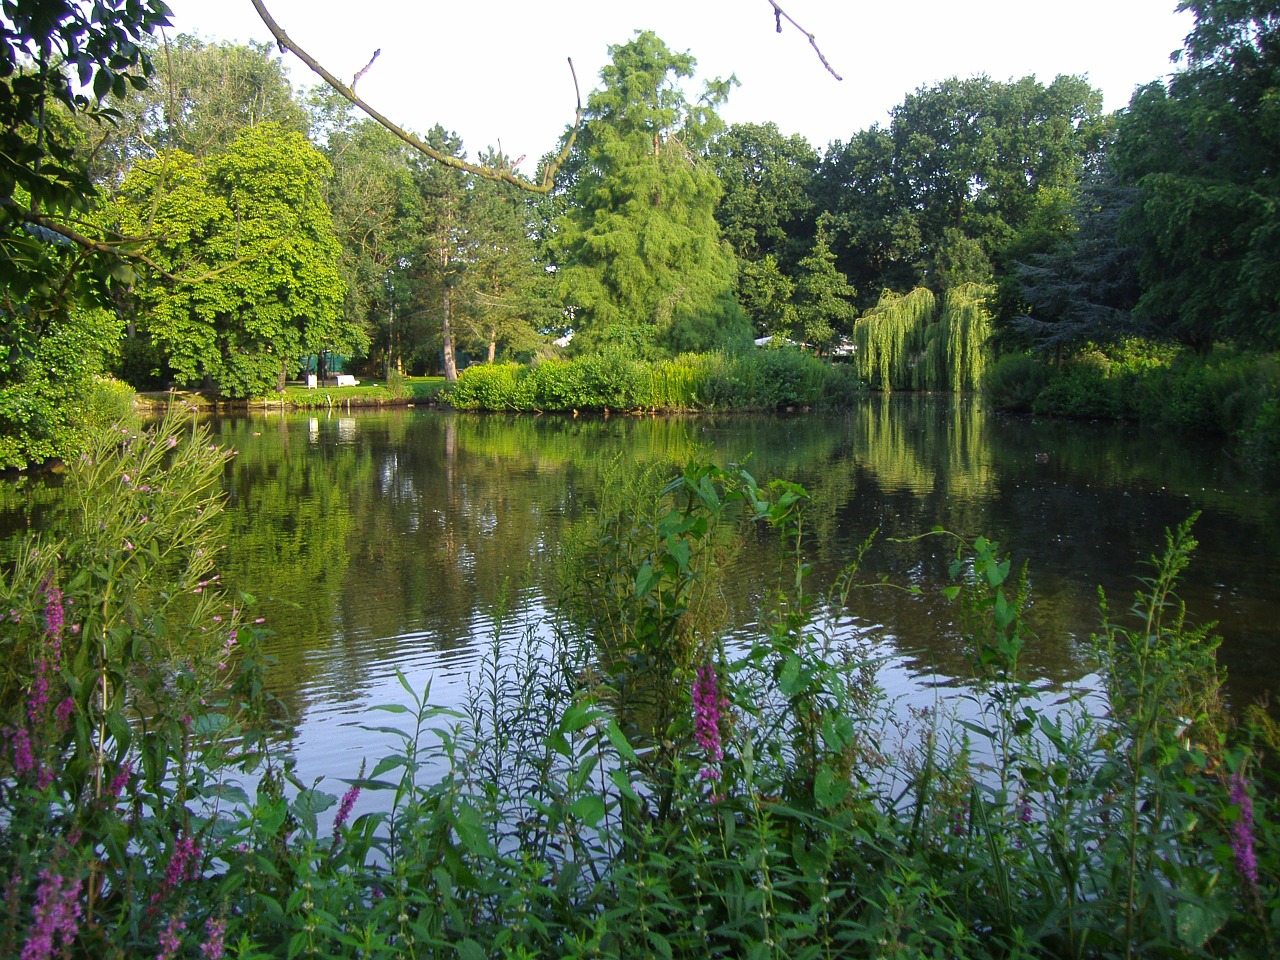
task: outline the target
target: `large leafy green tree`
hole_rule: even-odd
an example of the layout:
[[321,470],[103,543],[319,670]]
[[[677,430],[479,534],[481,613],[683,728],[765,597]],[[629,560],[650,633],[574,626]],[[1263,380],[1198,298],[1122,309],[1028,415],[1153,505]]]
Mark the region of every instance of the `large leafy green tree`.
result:
[[322,188],[329,165],[304,136],[267,124],[244,129],[225,152],[201,160],[181,151],[168,151],[136,165],[122,188],[120,218],[129,232],[154,237],[154,259],[166,275],[147,275],[137,291],[143,310],[140,324],[167,355],[168,363],[181,382],[211,386],[230,397],[254,396],[282,386],[304,355],[330,350],[348,353],[364,348],[364,330],[344,319],[341,308],[345,290],[338,269],[340,250]]
[[552,247],[557,252],[561,290],[573,314],[576,349],[589,349],[614,342],[638,350],[704,349],[719,343],[746,340],[750,330],[735,297],[735,257],[721,239],[714,212],[722,190],[706,154],[712,136],[723,127],[716,111],[727,95],[731,82],[711,81],[697,103],[688,101],[680,81],[693,77],[695,62],[690,53],[675,54],[652,32],[639,32],[631,42],[610,47],[611,62],[600,72],[603,86],[588,97],[586,128],[579,142],[584,161],[576,180],[575,204],[558,224]]
[[985,78],[951,79],[916,91],[894,108],[889,128],[874,127],[828,150],[816,186],[821,206],[835,215],[833,245],[840,266],[863,293],[873,297],[882,288],[904,290],[924,282],[939,288],[985,279],[985,263],[1001,274],[1012,260],[1051,245],[1055,237],[1073,228],[1070,211],[1080,179],[1098,162],[1109,131],[1098,93],[1079,77],[1060,76],[1046,87],[1031,77],[1004,83]]
[[775,124],[734,124],[713,140],[709,155],[724,192],[715,216],[723,234],[741,260],[755,261],[771,254],[782,269],[789,271],[806,252],[806,244],[814,234],[814,201],[810,187],[819,162],[817,151],[800,135],[783,136]]
[[1220,338],[1273,348],[1280,347],[1280,185],[1275,162],[1280,155],[1280,4],[1274,0],[1184,0],[1179,9],[1192,11],[1196,23],[1184,46],[1186,65],[1165,84],[1154,83],[1138,90],[1119,126],[1114,160],[1122,182],[1138,186],[1140,198],[1126,224],[1125,239],[1138,253],[1142,291],[1135,311],[1171,336],[1203,350]]

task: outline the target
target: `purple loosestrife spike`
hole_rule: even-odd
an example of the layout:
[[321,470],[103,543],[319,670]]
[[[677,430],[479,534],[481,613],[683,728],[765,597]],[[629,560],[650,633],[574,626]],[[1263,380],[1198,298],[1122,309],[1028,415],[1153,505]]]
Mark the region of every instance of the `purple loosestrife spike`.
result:
[[53,585],[51,576],[44,581],[43,587],[46,599],[45,613],[46,627],[46,635],[55,642],[55,662],[57,658],[57,644],[61,635],[64,623],[63,593],[57,586]]
[[723,758],[719,729],[720,719],[720,699],[718,693],[715,668],[711,665],[705,665],[698,668],[693,691],[693,702],[695,717],[695,738],[711,760],[717,761]]
[[333,822],[333,828],[335,835],[346,825],[361,789],[358,785],[352,785],[343,796]]
[[174,848],[166,867],[162,887],[153,896],[153,901],[160,899],[163,894],[171,892],[184,882],[197,876],[199,871],[201,852],[200,848],[193,837],[175,839]]
[[1252,799],[1248,791],[1248,782],[1241,771],[1236,771],[1230,778],[1230,800],[1239,810],[1239,815],[1235,822],[1231,824],[1231,844],[1239,871],[1256,895],[1258,886],[1258,874],[1256,858]]
[[207,960],[222,960],[224,954],[225,920],[209,918],[206,922],[206,938],[200,947],[200,953]]
[[31,688],[28,694],[27,709],[28,717],[33,725],[39,724],[40,720],[44,717],[48,701],[48,663],[42,659],[37,664],[36,675],[32,682]]
[[21,776],[29,774],[36,770],[37,766],[29,736],[25,728],[20,728],[15,729],[10,735],[13,746],[13,765],[15,772]]
[[181,946],[181,936],[185,928],[185,922],[175,917],[171,919],[167,927],[162,933],[160,937],[161,952],[157,955],[157,960],[173,960]]
[[41,881],[33,908],[34,923],[21,955],[21,960],[46,960],[65,953],[74,939],[81,914],[79,901],[80,883],[77,879],[62,876],[47,868],[39,874]]

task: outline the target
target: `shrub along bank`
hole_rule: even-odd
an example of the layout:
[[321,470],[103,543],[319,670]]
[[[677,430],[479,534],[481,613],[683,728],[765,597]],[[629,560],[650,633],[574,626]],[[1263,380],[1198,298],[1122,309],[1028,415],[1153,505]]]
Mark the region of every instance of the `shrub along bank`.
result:
[[670,411],[726,410],[774,410],[847,406],[862,393],[862,385],[852,367],[829,362],[796,348],[785,347],[734,354],[688,354],[666,360],[639,360],[619,351],[609,351],[568,359],[545,360],[528,367],[515,364],[477,365],[463,371],[445,399],[456,408],[470,410],[554,411],[647,410]]
[[1129,340],[1103,347],[1090,346],[1057,363],[1023,353],[1003,356],[985,373],[984,394],[997,408],[1046,416],[1107,420],[1134,420],[1150,426],[1220,435],[1239,442],[1249,459],[1262,464],[1280,463],[1280,355],[1250,353],[1219,346],[1207,355],[1140,340]]
[[[1032,640],[1028,583],[989,540],[956,541],[946,601],[974,668],[973,698],[960,718],[943,708],[914,717],[914,737],[876,686],[874,646],[850,627],[861,577],[856,567],[823,589],[812,584],[806,559],[804,489],[781,481],[762,487],[743,471],[693,464],[656,494],[627,485],[585,523],[565,564],[566,612],[550,628],[514,634],[499,622],[464,711],[438,710],[402,677],[403,701],[368,711],[369,730],[399,745],[332,792],[296,780],[274,731],[252,598],[220,589],[216,569],[224,454],[192,421],[173,415],[153,433],[115,432],[69,466],[67,480],[79,523],[61,537],[32,540],[0,580],[0,705],[4,735],[0,759],[0,954],[34,960],[56,957],[682,957],[1274,957],[1280,917],[1280,845],[1275,794],[1256,753],[1269,728],[1233,728],[1220,711],[1214,637],[1189,622],[1173,591],[1195,545],[1186,526],[1170,534],[1126,615],[1102,614],[1093,692],[1063,693],[1051,707],[1019,670],[1021,652]],[[716,624],[715,585],[737,536],[774,535],[783,559],[757,637],[728,644]]]

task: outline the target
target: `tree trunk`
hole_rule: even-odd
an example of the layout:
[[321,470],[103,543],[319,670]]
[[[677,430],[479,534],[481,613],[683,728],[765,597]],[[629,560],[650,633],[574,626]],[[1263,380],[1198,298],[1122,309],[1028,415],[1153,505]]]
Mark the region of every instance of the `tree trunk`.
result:
[[444,370],[446,382],[453,382],[457,380],[457,371],[454,341],[451,319],[451,303],[449,290],[446,284],[442,292],[442,329]]
[[[454,337],[452,326],[451,305],[448,270],[450,259],[449,232],[445,230],[440,240],[439,253],[441,288],[443,356],[445,378],[447,382],[456,382],[457,376]],[[451,220],[452,216],[447,216],[446,220]]]

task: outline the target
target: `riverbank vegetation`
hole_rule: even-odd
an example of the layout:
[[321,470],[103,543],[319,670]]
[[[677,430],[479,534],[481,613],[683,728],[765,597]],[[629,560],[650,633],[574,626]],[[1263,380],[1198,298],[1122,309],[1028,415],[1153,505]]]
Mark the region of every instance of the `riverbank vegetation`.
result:
[[[855,626],[860,594],[894,587],[854,565],[828,585],[811,581],[805,490],[783,481],[760,485],[741,469],[692,464],[658,491],[652,477],[620,478],[564,557],[565,605],[553,623],[514,633],[497,617],[491,650],[462,711],[440,710],[405,681],[400,699],[370,712],[366,721],[400,746],[339,783],[298,783],[272,730],[253,599],[219,587],[220,476],[227,453],[176,411],[156,432],[107,434],[67,470],[75,520],[57,539],[32,539],[0,582],[5,613],[0,848],[5,888],[0,939],[8,956],[403,956],[1058,957],[1274,955],[1280,895],[1275,793],[1262,756],[1280,746],[1261,712],[1236,723],[1221,709],[1215,638],[1178,603],[1175,586],[1195,550],[1190,524],[1170,532],[1129,605],[1104,606],[1091,648],[1097,667],[1085,686],[1049,693],[1024,678],[1018,663],[1036,628],[1029,580],[989,540],[951,540],[951,627],[977,678],[972,698],[901,716],[876,685],[877,638]],[[742,536],[773,538],[780,561],[752,637],[724,637],[717,618],[716,585]]]
[[626,351],[615,349],[564,360],[549,360],[530,367],[516,363],[468,367],[447,394],[448,402],[457,409],[500,411],[649,411],[750,410],[769,411],[845,407],[864,392],[861,381],[850,365],[832,365],[792,346],[738,353],[686,354],[670,359],[636,360]]
[[[0,466],[17,466],[73,452],[86,435],[104,375],[147,391],[172,384],[231,399],[275,396],[304,369],[377,380],[436,373],[452,383],[468,366],[521,364],[521,383],[549,382],[549,396],[512,397],[492,386],[514,372],[479,374],[456,395],[470,409],[493,393],[494,409],[665,408],[819,406],[851,392],[759,394],[750,386],[707,394],[701,383],[639,398],[629,380],[608,398],[550,384],[596,353],[672,368],[712,363],[681,356],[727,356],[744,370],[769,368],[777,359],[742,360],[754,341],[792,342],[823,359],[848,358],[869,389],[975,390],[995,362],[994,399],[1046,415],[1131,417],[1162,426],[1216,431],[1245,443],[1255,460],[1274,459],[1276,391],[1233,400],[1238,356],[1255,355],[1264,385],[1280,340],[1272,238],[1276,230],[1268,105],[1274,100],[1277,16],[1269,3],[1185,2],[1195,21],[1173,75],[1137,90],[1128,108],[1108,115],[1085,78],[950,78],[912,91],[878,124],[820,149],[768,122],[726,125],[719,116],[734,81],[710,78],[695,98],[696,59],[645,30],[616,45],[558,159],[543,157],[537,169],[558,171],[546,193],[515,190],[517,162],[489,148],[470,163],[465,145],[439,123],[420,137],[423,154],[327,89],[294,91],[273,48],[173,37],[157,70],[153,33],[168,15],[162,3],[138,3],[97,18],[73,0],[43,0],[3,26],[7,91],[0,123],[8,144],[0,192],[0,257],[6,349],[0,352]],[[1138,392],[1095,370],[1138,336],[1157,359]]]

